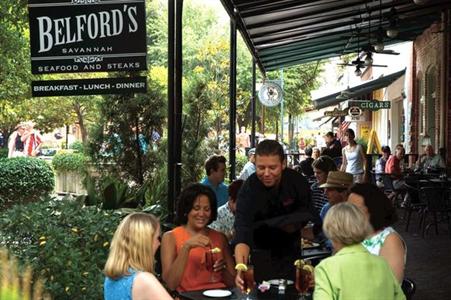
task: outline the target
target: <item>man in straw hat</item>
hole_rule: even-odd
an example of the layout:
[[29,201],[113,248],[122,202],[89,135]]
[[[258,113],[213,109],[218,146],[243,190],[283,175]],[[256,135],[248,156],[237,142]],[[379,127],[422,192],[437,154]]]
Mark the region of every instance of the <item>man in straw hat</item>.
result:
[[324,190],[325,194],[328,199],[328,203],[325,204],[321,210],[320,215],[321,219],[324,220],[326,214],[330,207],[338,203],[343,202],[347,200],[348,192],[348,188],[353,184],[353,178],[352,174],[340,171],[330,171],[328,175],[326,182],[318,187],[325,189]]

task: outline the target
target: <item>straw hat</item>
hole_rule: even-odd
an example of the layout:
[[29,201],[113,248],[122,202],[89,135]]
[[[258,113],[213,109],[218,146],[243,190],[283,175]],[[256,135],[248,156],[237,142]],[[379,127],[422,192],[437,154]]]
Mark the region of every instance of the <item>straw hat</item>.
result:
[[26,126],[25,122],[19,122],[21,123],[17,124],[15,128],[16,130],[20,128],[25,128]]
[[339,171],[330,171],[327,178],[326,183],[323,184],[318,187],[323,188],[342,188],[346,189],[347,188],[351,185],[353,184],[353,175],[345,172]]

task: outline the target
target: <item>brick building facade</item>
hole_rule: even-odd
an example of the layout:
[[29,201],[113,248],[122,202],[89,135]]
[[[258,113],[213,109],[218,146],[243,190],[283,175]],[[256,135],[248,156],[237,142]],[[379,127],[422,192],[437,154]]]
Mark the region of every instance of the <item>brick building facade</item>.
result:
[[450,41],[451,35],[451,26],[449,18],[451,11],[448,11],[442,14],[442,21],[433,25],[423,32],[413,43],[413,50],[411,66],[412,76],[409,80],[409,93],[412,97],[407,100],[412,102],[410,130],[411,139],[411,152],[422,154],[422,148],[429,138],[436,151],[440,148],[447,148],[447,162],[451,163],[451,132],[447,129],[451,127],[451,100],[450,96],[451,84],[450,77],[451,53]]

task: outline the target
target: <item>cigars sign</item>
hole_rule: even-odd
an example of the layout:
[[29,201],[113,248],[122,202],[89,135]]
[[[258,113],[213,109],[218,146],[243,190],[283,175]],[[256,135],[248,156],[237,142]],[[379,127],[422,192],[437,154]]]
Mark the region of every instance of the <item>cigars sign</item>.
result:
[[91,72],[136,71],[146,69],[146,41],[145,18],[145,0],[28,0],[30,33],[32,74]]

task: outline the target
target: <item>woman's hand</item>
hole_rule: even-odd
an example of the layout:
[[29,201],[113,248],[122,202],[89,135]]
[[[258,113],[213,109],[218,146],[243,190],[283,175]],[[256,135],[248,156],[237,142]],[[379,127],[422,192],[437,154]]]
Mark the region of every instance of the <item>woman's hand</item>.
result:
[[237,273],[235,279],[235,284],[240,290],[241,291],[245,290],[244,289],[244,282],[240,275],[242,271],[237,271]]
[[216,261],[213,267],[214,272],[221,272],[225,270],[226,268],[226,263],[224,259],[222,258],[221,258],[217,260]]
[[207,236],[201,234],[197,234],[193,236],[185,242],[184,247],[187,247],[188,249],[189,250],[193,248],[200,247],[206,247],[209,245],[211,245],[211,241],[210,240]]

